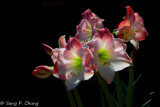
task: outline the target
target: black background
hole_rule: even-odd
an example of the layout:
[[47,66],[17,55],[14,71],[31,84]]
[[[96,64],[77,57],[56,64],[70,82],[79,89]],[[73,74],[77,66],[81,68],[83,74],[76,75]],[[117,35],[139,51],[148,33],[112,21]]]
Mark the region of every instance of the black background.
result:
[[[74,36],[76,33],[76,27],[80,22],[82,18],[81,14],[89,8],[96,14],[101,18],[105,20],[104,25],[106,27],[111,31],[115,29],[122,20],[126,13],[125,6],[130,5],[134,11],[139,13],[143,17],[145,26],[147,30],[149,35],[144,41],[140,42],[140,48],[137,52],[137,57],[135,67],[135,78],[142,74],[141,78],[135,86],[135,94],[137,102],[140,105],[144,98],[151,92],[156,92],[152,97],[151,107],[158,107],[158,100],[160,96],[159,75],[158,76],[159,70],[159,38],[160,40],[159,31],[159,5],[158,1],[154,0],[150,1],[144,0],[145,1],[135,0],[126,0],[114,1],[108,0],[87,1],[58,1],[48,0],[32,1],[27,0],[25,1],[11,1],[1,2],[2,7],[1,18],[1,35],[0,48],[1,52],[0,59],[0,101],[27,101],[25,100],[34,101],[38,101],[40,106],[53,107],[70,106],[68,102],[64,87],[62,81],[52,76],[46,79],[42,80],[33,77],[32,72],[36,66],[43,65],[52,65],[52,61],[49,56],[43,51],[41,43],[46,43],[54,48],[58,48],[58,40],[60,36],[65,34],[67,39],[71,36]],[[98,91],[94,84],[90,81],[84,81],[86,82],[81,82],[78,88],[79,91],[85,106],[91,106],[100,107],[97,105],[100,105]],[[120,73],[123,80],[127,83],[128,77],[127,69]],[[129,43],[128,46],[127,52],[130,52],[131,46]],[[112,87],[112,83],[110,86]]]

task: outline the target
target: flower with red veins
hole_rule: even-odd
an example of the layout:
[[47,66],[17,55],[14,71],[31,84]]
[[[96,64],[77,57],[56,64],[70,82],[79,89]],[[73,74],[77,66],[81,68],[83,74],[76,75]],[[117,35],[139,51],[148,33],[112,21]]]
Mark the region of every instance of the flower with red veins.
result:
[[47,78],[52,74],[53,74],[52,71],[53,71],[53,67],[52,66],[50,67],[45,65],[41,65],[41,66],[36,67],[32,73],[36,78],[44,79]]
[[56,60],[55,65],[53,70],[53,74],[57,75],[59,78],[66,81],[65,83],[67,86],[68,90],[75,88],[80,82],[82,80],[87,80],[91,78],[93,76],[94,72],[90,67],[91,62],[93,61],[93,57],[89,49],[82,46],[82,45],[76,38],[72,37],[71,37],[68,42],[64,49],[63,48],[59,49],[59,53],[57,58],[57,62]]
[[86,42],[92,39],[92,38],[97,31],[99,29],[103,28],[103,24],[102,24],[104,20],[99,18],[98,16],[93,13],[92,13],[90,9],[87,10],[83,13],[82,14],[83,18],[80,23],[77,27],[76,30],[77,28],[77,35],[76,33],[75,37],[82,42]]
[[128,6],[126,7],[127,11],[126,16],[124,18],[125,20],[121,22],[118,26],[117,31],[118,29],[117,34],[117,36],[122,39],[123,39],[124,42],[129,42],[129,41],[133,44],[136,49],[140,48],[139,47],[139,42],[137,41],[141,41],[145,39],[148,34],[144,26],[143,19],[138,13],[134,13],[134,12],[130,6]]
[[103,29],[99,29],[97,33],[93,38],[92,41],[88,42],[87,45],[90,49],[91,50],[94,57],[93,66],[95,69],[95,70],[99,71],[100,74],[107,82],[109,84],[111,83],[114,77],[115,72],[118,71],[119,71],[129,66],[132,62],[128,55],[127,56],[126,50],[126,46],[121,39],[117,38],[113,38],[113,36],[109,31],[107,28],[101,28]]

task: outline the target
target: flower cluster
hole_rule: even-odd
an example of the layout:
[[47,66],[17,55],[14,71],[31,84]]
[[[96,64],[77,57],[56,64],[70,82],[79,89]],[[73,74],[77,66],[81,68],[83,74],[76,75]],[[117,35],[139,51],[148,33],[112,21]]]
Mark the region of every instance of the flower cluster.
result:
[[75,88],[81,81],[87,80],[91,78],[94,74],[94,72],[98,72],[106,81],[109,85],[113,81],[114,75],[116,71],[119,71],[127,67],[133,62],[126,52],[127,45],[123,43],[130,41],[134,45],[137,50],[139,46],[138,41],[144,40],[147,35],[147,31],[143,25],[143,19],[138,13],[134,13],[131,7],[127,6],[127,13],[123,21],[119,24],[117,30],[117,34],[116,32],[118,38],[114,38],[108,29],[104,27],[103,22],[104,20],[99,18],[96,14],[92,13],[90,9],[87,10],[82,14],[83,18],[80,23],[77,27],[77,32],[75,37],[70,37],[67,43],[64,35],[60,37],[59,42],[59,48],[54,49],[46,44],[42,44],[45,51],[51,56],[54,66],[55,67],[43,66],[44,65],[39,66],[33,71],[33,75],[38,78],[47,78],[52,74],[56,77],[62,79],[60,80],[65,80],[65,84],[67,85],[68,90]]

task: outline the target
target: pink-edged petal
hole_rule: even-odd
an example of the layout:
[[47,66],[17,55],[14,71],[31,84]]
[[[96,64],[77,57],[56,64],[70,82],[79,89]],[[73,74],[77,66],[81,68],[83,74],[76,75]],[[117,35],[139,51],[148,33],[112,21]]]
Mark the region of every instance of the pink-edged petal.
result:
[[139,42],[136,40],[132,39],[131,41],[130,39],[131,45],[132,43],[136,50],[140,49],[139,48]]
[[58,61],[56,61],[54,65],[53,74],[57,74],[59,72],[59,68],[58,70],[59,66]]
[[135,25],[134,23],[132,27],[135,29],[136,34],[135,35],[135,40],[141,41],[145,39],[148,35],[148,33],[144,26],[143,25],[139,23],[135,23]]
[[85,67],[90,65],[94,58],[91,52],[88,48],[84,47],[83,47],[79,49],[77,55],[82,58],[82,67]]
[[57,49],[53,49],[52,52],[52,56],[51,56],[53,63],[55,63],[57,59],[59,52],[59,48],[55,48]]
[[63,80],[65,80],[69,78],[70,78],[71,74],[70,76],[71,73],[70,72],[72,69],[72,67],[71,67],[73,63],[72,60],[68,60],[65,55],[66,53],[66,49],[65,48],[61,48],[59,51],[59,52],[56,63],[55,62],[56,70],[55,71],[59,74],[59,78]]
[[64,48],[65,47],[67,43],[66,42],[65,35],[64,35],[60,37],[59,40],[59,48]]
[[99,34],[101,38],[101,42],[100,43],[102,48],[104,45],[105,48],[110,49],[114,49],[115,45],[114,46],[113,36],[107,28],[101,28],[103,29],[99,29],[97,33]]
[[125,19],[129,19],[131,23],[134,23],[135,21],[135,17],[133,9],[129,6],[126,7],[127,12],[125,18]]
[[139,23],[143,25],[144,25],[143,18],[138,14],[140,13],[134,13],[135,17],[135,23]]
[[131,58],[130,58],[126,52],[122,53],[122,51],[118,52],[113,52],[111,55],[111,61],[123,61],[131,64],[132,62]]
[[122,39],[116,38],[114,40],[115,47],[114,52],[120,52],[122,54],[125,52],[127,47],[126,44],[124,44]]
[[100,64],[98,67],[99,72],[103,79],[105,79],[108,84],[109,84],[113,81],[115,72],[114,71],[112,68],[113,67],[107,67]]
[[88,21],[92,18],[90,17],[93,17],[93,14],[91,10],[89,9],[88,9],[83,13],[82,14],[83,19]]
[[74,37],[72,37],[70,41],[69,41],[65,47],[68,51],[69,50],[73,49],[75,53],[76,52],[77,54],[78,49],[82,47],[82,44]]
[[135,39],[136,40],[140,41],[145,40],[145,39],[148,35],[148,33],[144,31],[145,32],[142,31],[138,31],[140,32],[136,32]]
[[44,79],[49,77],[52,73],[53,69],[53,67],[50,67],[45,65],[41,65],[41,66],[36,67],[32,73],[36,78]]
[[104,26],[103,25],[103,21],[105,20],[101,19],[93,13],[93,17],[91,17],[90,21],[92,29],[92,36],[94,36],[96,34],[97,30],[103,28]]
[[91,69],[87,67],[85,67],[83,71],[81,73],[81,80],[89,80],[94,74],[94,73],[93,69]]
[[87,22],[83,19],[80,23],[76,28],[77,30],[77,34],[75,36],[77,39],[81,41],[86,40],[90,40],[92,36],[92,29],[90,24],[88,23],[90,22]]
[[125,20],[121,22],[118,26],[117,30],[118,30],[123,27],[125,26],[129,26],[130,28],[131,24],[130,21],[127,19],[125,19]]
[[52,55],[53,48],[48,45],[47,45],[43,43],[42,44],[43,48],[46,53],[50,55]]

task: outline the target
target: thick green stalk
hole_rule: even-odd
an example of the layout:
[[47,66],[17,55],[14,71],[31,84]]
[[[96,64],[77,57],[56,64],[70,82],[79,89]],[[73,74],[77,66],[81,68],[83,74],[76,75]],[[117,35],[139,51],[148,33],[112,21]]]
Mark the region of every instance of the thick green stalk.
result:
[[76,103],[75,103],[73,95],[72,97],[72,92],[67,90],[65,83],[64,82],[64,87],[65,87],[68,98],[70,103],[71,107],[76,107]]
[[99,85],[100,84],[105,95],[109,105],[109,107],[116,107],[116,105],[115,101],[108,88],[106,83],[105,82],[101,77],[98,72],[95,72],[95,74],[98,80]]
[[136,50],[133,46],[133,49],[130,55],[131,59],[132,59],[132,63],[129,69],[129,79],[128,88],[127,99],[127,103],[126,107],[133,107],[134,103],[133,105],[133,95],[134,89],[133,85],[134,81],[134,65],[136,57]]
[[123,107],[123,104],[124,100],[123,102],[122,91],[120,81],[119,72],[116,72],[115,75],[115,81],[117,94],[118,100],[118,107]]
[[77,88],[74,88],[73,92],[74,92],[75,97],[78,107],[83,107],[83,103],[82,102],[79,94]]

